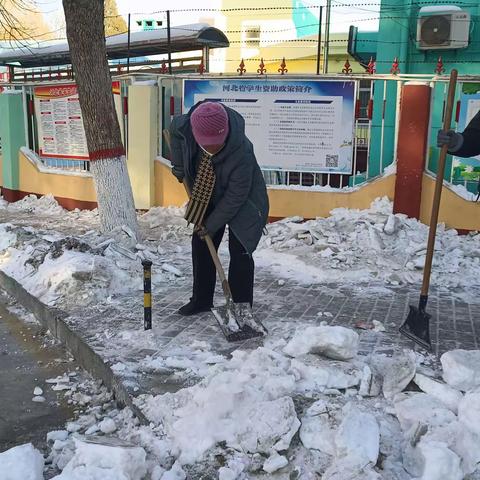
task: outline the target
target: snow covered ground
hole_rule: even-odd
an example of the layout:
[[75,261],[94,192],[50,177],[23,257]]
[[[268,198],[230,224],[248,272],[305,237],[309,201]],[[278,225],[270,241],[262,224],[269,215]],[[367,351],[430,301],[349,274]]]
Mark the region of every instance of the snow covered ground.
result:
[[[110,330],[92,332],[92,336],[110,340],[112,369],[121,376],[172,373],[185,381],[169,391],[141,393],[135,400],[151,423],[142,427],[128,409],[115,410],[104,392],[77,398],[84,410],[77,422],[50,436],[51,454],[48,460],[63,470],[58,480],[142,479],[167,480],[206,478],[225,480],[243,479],[406,480],[480,479],[480,365],[479,352],[452,351],[443,355],[440,369],[435,358],[407,350],[396,349],[393,356],[357,354],[363,337],[381,335],[382,324],[367,332],[322,324],[320,315],[316,325],[292,324],[287,336],[275,330],[262,346],[220,354],[206,342],[195,338],[183,345],[173,344],[161,355],[154,354],[158,346],[155,335],[128,328],[119,319]],[[178,208],[156,208],[139,217],[143,237],[139,242],[123,229],[108,236],[98,234],[96,212],[64,212],[52,198],[27,198],[14,205],[0,204],[0,267],[43,301],[75,313],[97,310],[100,315],[116,308],[133,292],[141,292],[141,258],[154,261],[153,288],[160,292],[189,283],[189,231]],[[391,203],[380,198],[366,211],[336,209],[329,218],[302,222],[300,218],[288,219],[269,226],[255,257],[258,267],[272,269],[280,281],[293,281],[307,285],[336,283],[369,289],[419,284],[428,228],[413,220],[391,214]],[[432,283],[471,301],[479,298],[480,235],[458,236],[455,231],[440,227]],[[30,465],[31,479],[42,480],[41,460],[30,446],[0,454],[0,471],[17,472],[11,465]],[[129,358],[129,345],[142,345],[148,352],[140,363]],[[6,480],[30,478],[21,473]]]
[[[401,351],[391,358],[383,356],[361,357],[356,355],[356,333],[342,327],[319,326],[325,337],[320,346],[310,339],[318,332],[299,332],[290,342],[278,341],[250,351],[235,351],[230,359],[209,366],[198,383],[173,393],[140,396],[137,401],[152,423],[142,427],[128,409],[116,410],[104,388],[87,394],[74,387],[70,378],[57,378],[44,388],[71,389],[71,399],[84,409],[76,422],[67,424],[64,430],[50,432],[47,437],[51,450],[46,460],[28,444],[0,453],[0,472],[8,472],[5,480],[43,480],[44,461],[63,470],[57,480],[88,480],[195,479],[199,478],[240,479],[270,478],[275,479],[391,479],[455,480],[480,478],[480,371],[479,352],[457,350],[444,354],[442,359],[443,372],[432,370],[432,359],[410,351]],[[341,357],[349,360],[332,360]]]
[[[256,260],[257,264],[272,267],[275,273],[305,283],[320,283],[339,282],[343,284],[376,282],[386,285],[411,285],[421,283],[423,267],[425,261],[428,227],[417,221],[400,214],[392,215],[392,203],[384,198],[375,200],[369,210],[334,209],[330,217],[304,222],[302,218],[289,218],[268,226],[269,235],[263,238]],[[457,231],[440,225],[438,229],[431,284],[447,289],[462,289],[479,288],[478,272],[480,265],[480,234],[458,236]]]
[[[153,208],[139,219],[144,238],[140,241],[131,238],[128,231],[119,231],[107,236],[100,235],[96,229],[98,225],[96,212],[80,211],[66,212],[49,196],[39,200],[29,196],[14,204],[0,203],[0,246],[0,269],[20,281],[26,289],[48,304],[62,306],[89,304],[99,299],[139,290],[142,284],[140,259],[146,258],[153,261],[154,284],[174,283],[190,272],[190,230],[183,219],[181,208]],[[329,218],[304,221],[300,218],[288,218],[268,226],[268,235],[263,238],[255,255],[256,265],[270,269],[276,276],[307,285],[336,283],[355,286],[411,286],[420,284],[425,257],[428,227],[401,214],[393,215],[391,202],[384,198],[374,202],[369,210],[335,209]],[[479,301],[480,234],[458,235],[456,231],[439,225],[431,285],[456,293],[459,298],[468,298],[468,302]]]

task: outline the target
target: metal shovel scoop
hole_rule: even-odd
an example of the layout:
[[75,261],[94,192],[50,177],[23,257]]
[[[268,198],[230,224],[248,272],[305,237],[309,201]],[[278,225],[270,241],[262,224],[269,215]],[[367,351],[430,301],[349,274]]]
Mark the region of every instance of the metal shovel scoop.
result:
[[212,308],[212,311],[226,339],[231,342],[240,341],[265,335],[268,333],[266,329],[260,321],[254,317],[250,303],[234,303],[229,284],[210,235],[206,235],[205,240],[219,276],[226,301],[225,305]]

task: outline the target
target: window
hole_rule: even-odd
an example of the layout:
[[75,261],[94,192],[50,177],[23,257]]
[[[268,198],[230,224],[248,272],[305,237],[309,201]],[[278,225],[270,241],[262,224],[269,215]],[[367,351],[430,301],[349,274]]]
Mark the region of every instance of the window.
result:
[[244,37],[245,45],[248,47],[257,47],[260,45],[261,27],[259,26],[255,26],[251,25],[253,26],[246,26],[244,30]]

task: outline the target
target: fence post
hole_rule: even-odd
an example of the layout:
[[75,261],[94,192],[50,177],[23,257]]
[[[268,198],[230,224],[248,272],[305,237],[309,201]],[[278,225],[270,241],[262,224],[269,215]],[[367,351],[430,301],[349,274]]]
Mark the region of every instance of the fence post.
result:
[[393,213],[402,213],[419,220],[420,214],[423,174],[425,167],[429,134],[431,88],[429,84],[417,82],[409,82],[403,85],[400,103],[400,117],[398,130],[397,155],[397,171],[395,187],[394,204]]
[[155,199],[155,179],[154,172],[155,164],[154,160],[158,154],[158,129],[157,125],[158,119],[158,85],[151,85],[132,84],[128,88],[128,127],[127,142],[128,148],[127,163],[136,209],[148,209],[154,205]]
[[2,144],[2,161],[1,165],[2,171],[2,194],[5,200],[10,202],[14,202],[20,199],[19,149],[25,144],[25,123],[24,118],[26,106],[23,102],[22,90],[16,90],[10,94],[4,94],[0,95],[0,110],[2,113],[2,120],[0,123],[0,136]]

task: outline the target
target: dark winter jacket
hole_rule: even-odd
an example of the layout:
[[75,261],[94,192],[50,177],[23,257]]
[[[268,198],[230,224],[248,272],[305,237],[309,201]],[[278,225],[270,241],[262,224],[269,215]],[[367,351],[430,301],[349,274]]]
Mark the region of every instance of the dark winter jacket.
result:
[[[216,176],[216,180],[211,202],[213,209],[204,222],[206,229],[212,235],[223,226],[228,224],[230,229],[242,244],[248,253],[252,253],[256,248],[261,237],[268,218],[269,204],[265,182],[261,171],[254,154],[253,146],[245,134],[245,123],[243,117],[232,109],[225,107],[227,111],[229,120],[229,133],[224,148],[212,157],[212,161]],[[174,118],[170,127],[171,147],[171,160],[173,167],[176,171],[183,171],[188,185],[192,188],[195,177],[197,156],[198,158],[199,148],[193,136],[190,124],[190,115],[199,104],[198,102],[188,113]]]
[[480,154],[480,110],[471,120],[467,126],[462,134],[463,138],[463,143],[459,149],[450,153],[453,155],[461,157],[472,157],[476,156]]

